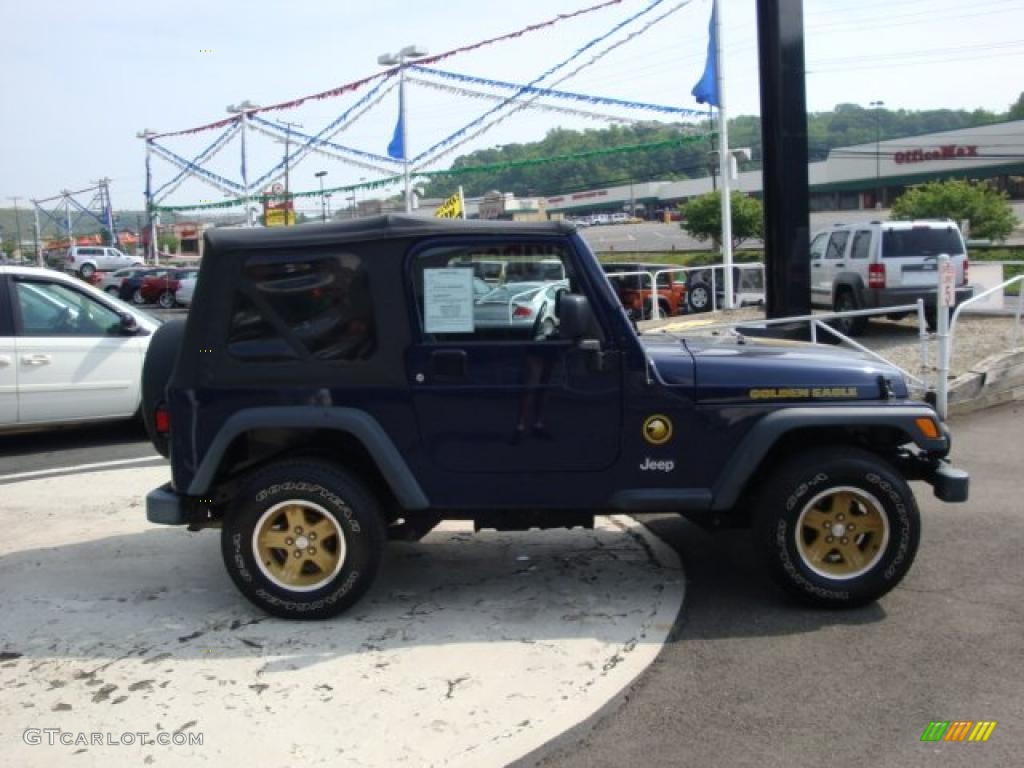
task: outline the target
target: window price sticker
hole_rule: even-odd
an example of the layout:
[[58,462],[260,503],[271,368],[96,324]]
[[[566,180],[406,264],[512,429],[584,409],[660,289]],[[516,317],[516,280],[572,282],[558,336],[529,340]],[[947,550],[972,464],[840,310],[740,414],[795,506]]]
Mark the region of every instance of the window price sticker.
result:
[[424,325],[426,333],[470,333],[474,332],[473,299],[473,268],[440,268],[424,270]]

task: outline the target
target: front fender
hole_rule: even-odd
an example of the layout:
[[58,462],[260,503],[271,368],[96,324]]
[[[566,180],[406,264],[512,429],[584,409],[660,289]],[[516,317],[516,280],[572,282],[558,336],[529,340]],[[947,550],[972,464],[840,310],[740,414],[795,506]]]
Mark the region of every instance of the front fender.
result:
[[[926,405],[907,405],[909,406],[841,407],[825,406],[784,408],[766,415],[757,422],[740,443],[719,475],[712,490],[712,509],[718,511],[730,510],[737,502],[742,492],[767,455],[782,437],[796,429],[848,427],[885,427],[897,429],[908,436],[908,442],[912,442],[932,457],[941,458],[949,454],[950,438],[934,411]],[[915,423],[917,418],[928,418],[941,427],[939,438],[928,438]]]

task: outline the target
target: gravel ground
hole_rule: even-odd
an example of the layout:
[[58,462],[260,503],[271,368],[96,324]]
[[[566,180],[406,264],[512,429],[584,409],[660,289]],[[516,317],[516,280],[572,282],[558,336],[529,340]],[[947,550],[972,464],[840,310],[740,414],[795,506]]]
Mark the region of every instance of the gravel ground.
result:
[[[987,357],[1024,345],[1024,328],[1015,336],[1015,317],[975,314],[964,314],[958,320],[955,331],[950,373],[954,378],[970,370]],[[855,340],[909,372],[930,382],[934,381],[937,358],[937,338],[931,333],[927,344],[929,365],[922,376],[922,363],[921,346],[916,319],[908,318],[902,321],[872,320],[864,334]],[[640,323],[643,332],[656,332],[662,328],[678,333],[699,334],[702,327],[714,323],[743,322],[764,318],[763,310],[757,306],[740,309]]]

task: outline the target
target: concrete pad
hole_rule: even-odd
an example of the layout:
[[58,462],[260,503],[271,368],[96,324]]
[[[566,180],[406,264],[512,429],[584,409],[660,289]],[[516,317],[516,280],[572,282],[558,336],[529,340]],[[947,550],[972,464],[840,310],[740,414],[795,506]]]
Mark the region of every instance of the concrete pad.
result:
[[[207,765],[495,766],[520,757],[592,714],[630,682],[655,658],[681,606],[684,585],[677,558],[668,548],[627,517],[600,518],[596,530],[474,534],[464,526],[448,525],[416,544],[390,544],[381,575],[371,592],[348,614],[327,622],[299,623],[269,618],[250,606],[232,586],[221,564],[217,531],[195,533],[151,526],[144,520],[144,492],[167,479],[163,466],[25,481],[0,488],[0,747],[6,764],[22,766],[98,765]],[[151,743],[158,738],[185,738],[201,733],[202,745]],[[26,728],[62,730],[38,733],[40,744],[24,743]]]

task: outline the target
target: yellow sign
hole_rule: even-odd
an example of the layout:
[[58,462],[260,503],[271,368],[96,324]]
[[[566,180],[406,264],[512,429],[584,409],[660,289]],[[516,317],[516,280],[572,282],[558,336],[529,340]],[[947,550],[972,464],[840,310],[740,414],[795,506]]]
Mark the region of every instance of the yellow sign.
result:
[[[268,209],[265,214],[265,227],[276,227],[285,226],[284,209]],[[287,210],[287,226],[295,226],[295,215],[294,210]]]
[[435,213],[435,217],[442,218],[461,218],[463,210],[462,204],[461,193],[458,192],[449,198],[436,209]]
[[673,428],[672,423],[668,417],[660,414],[650,416],[646,419],[643,425],[643,435],[645,440],[652,445],[662,445],[668,442],[671,438],[673,434]]

